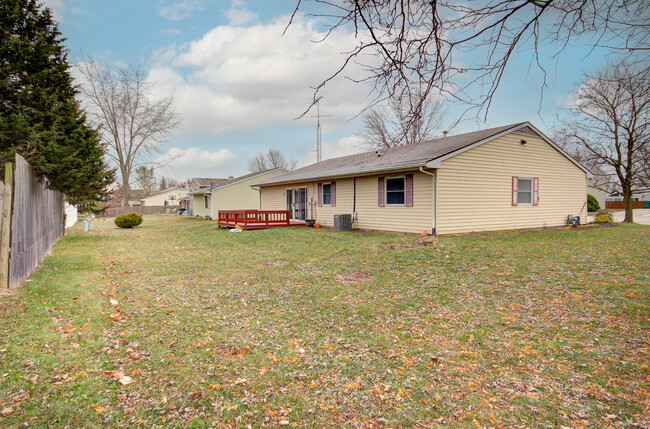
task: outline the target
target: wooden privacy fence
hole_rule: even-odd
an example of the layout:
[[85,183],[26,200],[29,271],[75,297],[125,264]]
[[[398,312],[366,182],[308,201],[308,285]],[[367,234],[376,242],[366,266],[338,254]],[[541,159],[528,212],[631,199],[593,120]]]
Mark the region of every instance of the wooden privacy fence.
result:
[[8,163],[5,168],[5,181],[2,194],[2,226],[0,246],[0,287],[13,289],[21,285],[36,268],[56,241],[64,234],[64,222],[63,218],[64,208],[63,193],[47,189],[45,180],[35,176],[30,166],[18,153],[15,159],[15,167]]
[[[624,201],[606,201],[606,209],[625,209],[625,205]],[[645,205],[645,201],[632,201],[632,208],[635,209],[641,209],[646,207]]]
[[134,212],[142,215],[159,214],[165,214],[169,210],[176,210],[180,207],[178,206],[173,207],[169,206],[135,206],[131,207],[127,207],[107,208],[104,212],[99,215],[99,217],[115,217],[123,214],[130,213]]

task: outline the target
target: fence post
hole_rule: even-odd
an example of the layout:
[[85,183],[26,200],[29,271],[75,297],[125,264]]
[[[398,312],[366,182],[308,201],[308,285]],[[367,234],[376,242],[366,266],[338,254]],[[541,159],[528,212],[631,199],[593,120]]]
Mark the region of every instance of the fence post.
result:
[[13,177],[13,164],[9,162],[5,164],[5,179],[2,202],[2,208],[0,244],[0,288],[5,289],[9,288],[9,254],[10,242],[11,220],[12,193]]

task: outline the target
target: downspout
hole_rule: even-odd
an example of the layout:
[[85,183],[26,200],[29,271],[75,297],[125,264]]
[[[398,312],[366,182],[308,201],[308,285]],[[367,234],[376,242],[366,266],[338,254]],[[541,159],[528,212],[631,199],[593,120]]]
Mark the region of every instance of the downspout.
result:
[[356,177],[353,177],[353,205],[352,222],[353,224],[356,220],[357,215],[356,214]]
[[424,170],[422,166],[418,169],[423,173],[432,176],[432,203],[433,201],[432,210],[432,227],[431,234],[434,235],[436,226],[436,212],[435,214],[436,208],[436,175]]

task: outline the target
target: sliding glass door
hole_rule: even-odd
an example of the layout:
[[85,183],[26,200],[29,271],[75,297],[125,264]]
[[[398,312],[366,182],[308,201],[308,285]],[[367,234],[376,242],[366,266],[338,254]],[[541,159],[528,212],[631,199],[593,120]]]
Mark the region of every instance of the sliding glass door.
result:
[[307,214],[307,188],[296,188],[292,189],[286,189],[286,203],[287,209],[290,213],[290,219],[296,221],[305,221]]

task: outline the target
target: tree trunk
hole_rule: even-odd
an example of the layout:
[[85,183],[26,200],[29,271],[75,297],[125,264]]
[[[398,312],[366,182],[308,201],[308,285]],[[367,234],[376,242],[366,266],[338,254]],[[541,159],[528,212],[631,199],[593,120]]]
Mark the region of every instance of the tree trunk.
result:
[[129,207],[130,189],[128,176],[127,176],[123,173],[122,172],[123,181],[123,185],[122,183],[123,189],[123,193],[124,197],[122,205],[123,208],[128,207]]
[[633,213],[632,196],[631,187],[625,181],[623,187],[625,214],[624,223],[633,223]]

